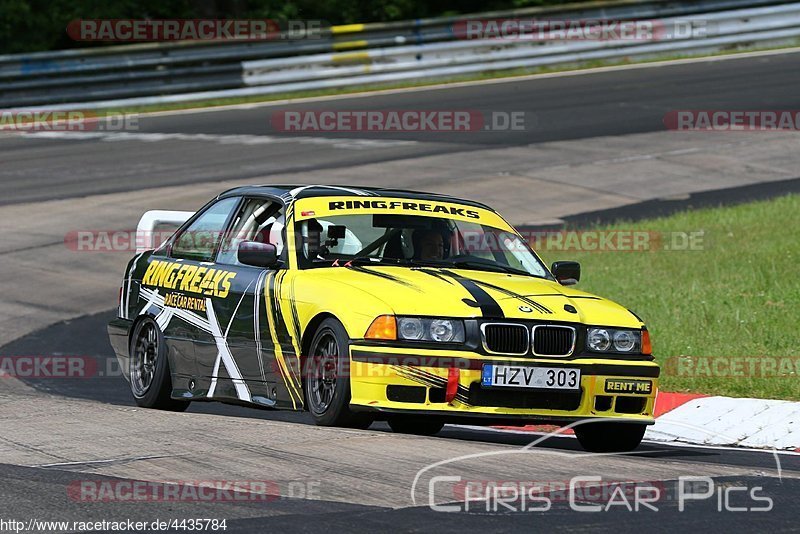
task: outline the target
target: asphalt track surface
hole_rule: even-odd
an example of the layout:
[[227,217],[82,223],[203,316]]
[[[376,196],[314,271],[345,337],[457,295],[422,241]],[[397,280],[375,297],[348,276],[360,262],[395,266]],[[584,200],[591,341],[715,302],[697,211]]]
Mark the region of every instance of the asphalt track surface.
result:
[[[121,518],[145,521],[155,518],[198,517],[228,517],[228,532],[250,532],[263,529],[321,532],[334,528],[357,532],[438,530],[447,532],[485,530],[508,532],[522,528],[560,531],[587,530],[626,532],[673,532],[677,530],[719,532],[732,529],[743,532],[771,531],[795,532],[796,495],[800,489],[800,456],[780,456],[781,477],[776,478],[776,458],[771,454],[763,452],[668,446],[647,442],[637,450],[636,461],[690,467],[692,463],[753,469],[758,475],[723,476],[713,477],[718,487],[756,487],[773,501],[773,510],[763,513],[721,512],[715,499],[690,504],[680,512],[672,481],[661,481],[664,497],[658,504],[659,512],[631,512],[621,505],[602,512],[576,513],[564,500],[553,497],[552,508],[544,512],[530,511],[531,504],[512,500],[510,506],[514,510],[488,511],[475,504],[472,512],[448,513],[434,512],[426,504],[396,508],[331,501],[280,497],[266,502],[162,503],[154,502],[100,503],[76,503],[67,496],[70,485],[87,477],[77,475],[82,466],[31,467],[0,464],[0,474],[3,478],[2,501],[15,517],[41,517],[41,502],[47,502],[48,516],[85,521]],[[7,355],[53,354],[56,346],[59,354],[80,354],[97,360],[97,369],[115,370],[115,360],[105,338],[96,334],[114,314],[110,312],[54,325],[46,330],[26,336],[1,349]],[[123,406],[134,406],[124,379],[112,372],[107,375],[70,379],[25,379],[25,383],[46,394]],[[287,422],[297,425],[314,425],[307,414],[264,410],[213,403],[193,403],[188,412]],[[447,426],[436,439],[444,449],[448,442],[462,441],[520,447],[529,443],[535,436]],[[552,438],[541,445],[565,453],[581,454],[576,441],[570,438]],[[735,494],[729,505],[746,507],[759,504]],[[124,481],[119,478],[93,474],[92,481]],[[375,423],[369,432],[391,432],[384,423]]]
[[[330,528],[356,532],[427,531],[432,529],[445,532],[484,531],[510,532],[525,529],[558,531],[673,532],[677,530],[719,532],[734,530],[738,532],[795,532],[796,497],[800,491],[800,455],[780,455],[780,478],[774,455],[768,452],[694,447],[677,447],[645,442],[634,455],[639,462],[689,467],[693,464],[752,469],[757,475],[713,476],[717,487],[760,487],[758,496],[768,496],[774,502],[772,511],[747,513],[721,510],[716,496],[704,501],[687,503],[685,511],[679,511],[674,481],[655,481],[664,493],[656,513],[643,508],[637,513],[620,504],[602,512],[575,513],[567,501],[553,493],[552,508],[544,512],[533,511],[534,505],[524,500],[510,501],[510,509],[486,510],[484,505],[474,503],[472,512],[446,513],[432,511],[426,503],[401,508],[332,501],[281,497],[265,502],[168,503],[164,502],[76,503],[67,496],[69,486],[87,477],[77,475],[82,466],[30,467],[0,464],[0,475],[4,480],[1,498],[14,517],[41,517],[41,502],[47,502],[49,516],[83,521],[121,518],[136,520],[198,516],[228,518],[228,532],[251,532],[266,529],[282,531],[330,532]],[[106,338],[96,335],[114,315],[113,311],[58,324],[22,338],[0,350],[5,355],[51,354],[56,346],[59,354],[83,355],[97,360],[97,369],[113,370],[109,375],[70,379],[22,379],[25,383],[46,394],[122,406],[134,406],[124,379],[113,372],[116,361]],[[215,403],[192,403],[188,413],[212,414],[251,420],[283,421],[297,425],[314,425],[307,413],[274,411]],[[447,426],[435,439],[444,450],[450,442],[469,442],[521,447],[530,443],[537,435],[498,432],[473,428]],[[576,439],[555,437],[540,445],[564,453],[581,454]],[[750,507],[762,505],[741,494],[731,494],[730,507]],[[374,423],[368,432],[391,433],[386,423]],[[120,481],[124,479],[93,473],[92,481]]]
[[[36,144],[25,138],[0,139],[0,172],[5,188],[0,204],[71,197],[207,181],[261,179],[275,174],[337,168],[440,154],[455,154],[495,147],[517,147],[554,141],[665,131],[664,116],[670,111],[686,109],[783,110],[800,109],[800,93],[796,90],[800,53],[791,53],[718,61],[669,65],[664,67],[599,72],[587,75],[557,77],[370,96],[199,113],[141,117],[135,135],[157,134],[147,146],[132,149],[123,137],[98,152],[93,144],[72,138],[39,138]],[[275,111],[452,110],[477,111],[488,117],[493,112],[524,112],[525,129],[455,133],[429,132],[339,132],[285,133],[274,127],[271,120]],[[180,141],[201,135],[225,137],[223,147],[175,145]],[[276,142],[253,145],[248,136],[269,136]],[[228,136],[242,136],[238,141]]]
[[[155,144],[125,139],[99,146],[91,140],[0,136],[0,173],[4,186],[3,204],[75,198],[91,194],[141,190],[157,186],[268,177],[273,174],[403,160],[431,154],[457,154],[494,147],[522,147],[545,142],[664,131],[663,114],[676,109],[800,109],[798,53],[731,60],[599,73],[583,76],[551,78],[285,105],[280,109],[399,110],[459,109],[463,110],[525,112],[529,127],[522,131],[453,134],[317,133],[305,137],[281,133],[270,126],[271,106],[140,118],[139,134],[163,134]],[[775,456],[762,452],[670,446],[648,443],[624,461],[660,472],[709,471],[719,486],[760,486],[775,502],[770,513],[718,512],[716,499],[696,503],[679,513],[675,499],[664,500],[658,513],[632,513],[619,507],[603,513],[575,513],[562,501],[546,512],[506,513],[436,513],[424,505],[378,505],[352,501],[282,497],[267,503],[77,503],[67,498],[67,488],[80,476],[115,479],[84,465],[46,467],[39,463],[4,463],[0,452],[0,500],[4,517],[43,517],[80,520],[169,517],[227,517],[229,532],[281,530],[304,531],[493,531],[530,530],[639,532],[643,531],[797,531],[795,510],[800,481],[800,456],[780,455],[781,477],[776,476]],[[2,356],[75,354],[97,359],[99,369],[115,368],[104,325],[114,315],[111,311],[58,323],[24,336],[0,348]],[[76,400],[96,404],[98,408],[134,406],[125,381],[115,373],[78,379],[27,379],[22,381],[49,402]],[[532,436],[449,426],[437,437],[410,442],[418,447],[446,451],[466,445],[503,448],[525,446]],[[187,414],[208,414],[245,420],[287,423],[297,434],[312,424],[306,414],[263,410],[212,403],[194,403]],[[628,210],[573,217],[575,223],[676,207],[660,200],[660,204],[632,205]],[[542,447],[583,458],[574,438],[549,439]],[[197,136],[239,136],[238,142],[192,148],[185,139]],[[740,201],[753,192],[745,189],[723,196],[694,197],[700,206],[721,200]],[[769,196],[797,188],[796,180],[775,184]],[[267,448],[263,452],[264,470],[281,457]],[[377,422],[367,433],[390,436],[387,425]],[[255,138],[266,136],[276,141],[265,145]],[[664,474],[657,480],[670,484],[670,477]],[[60,438],[57,429],[50,440]]]

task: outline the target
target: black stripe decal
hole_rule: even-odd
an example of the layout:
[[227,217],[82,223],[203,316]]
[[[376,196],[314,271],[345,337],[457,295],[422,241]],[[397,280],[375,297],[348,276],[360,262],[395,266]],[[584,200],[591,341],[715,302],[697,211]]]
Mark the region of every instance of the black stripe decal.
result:
[[[303,350],[301,345],[302,339],[300,322],[298,312],[296,307],[296,303],[294,295],[294,279],[290,285],[290,305],[294,330],[294,339],[296,346]],[[298,357],[302,356],[301,354],[297,354]]]
[[505,295],[522,301],[529,305],[541,313],[552,314],[552,311],[546,307],[533,300],[509,290],[484,281],[476,280],[459,275],[443,268],[441,272],[460,279],[462,280],[468,280],[478,286],[489,288]]
[[276,333],[281,343],[281,347],[285,357],[295,353],[294,346],[289,328],[280,303],[281,293],[283,289],[284,278],[289,271],[283,270],[275,277],[275,291],[273,295],[276,320]]
[[[422,370],[411,368],[395,367],[395,371],[401,376],[429,387],[442,388],[446,388],[447,384],[447,379]],[[469,405],[469,391],[463,386],[459,385],[456,394],[456,399],[463,404]]]
[[520,295],[527,298],[533,297],[546,296],[551,296],[562,297],[568,299],[584,299],[599,300],[603,300],[599,297],[593,296],[578,296],[566,295],[562,293],[543,293],[539,294]]
[[265,271],[258,277],[254,291],[254,305],[253,316],[254,322],[253,326],[254,330],[254,340],[256,344],[256,351],[262,380],[266,381],[266,375],[263,357],[264,357],[264,346],[268,338],[268,343],[272,349],[273,353],[272,357],[274,360],[274,349],[272,342],[271,334],[267,331],[265,335],[262,325],[266,325],[268,331],[269,325],[267,314],[266,303],[263,307],[263,314],[261,303],[264,293],[264,283],[267,275]]
[[549,314],[553,313],[551,310],[537,302],[523,295],[518,294],[514,292],[496,285],[481,281],[476,280],[475,283],[492,289],[513,298],[520,300],[542,313]]
[[387,273],[380,272],[371,270],[366,268],[362,266],[351,265],[346,268],[354,271],[379,277],[380,278],[391,281],[416,290],[421,291],[418,287],[406,281],[394,276]]
[[412,270],[416,270],[434,277],[447,283],[451,285],[454,283],[449,279],[438,272],[434,270],[423,268],[415,268]]
[[[447,384],[447,379],[431,373],[427,371],[415,369],[421,378],[429,380],[438,384],[438,387],[446,388]],[[465,387],[459,384],[457,388],[456,399],[465,404],[469,404],[469,390]]]
[[469,292],[472,297],[478,304],[483,316],[489,318],[504,318],[505,316],[503,311],[499,304],[482,288],[473,280],[444,269],[440,272],[451,277]]
[[[275,324],[276,340],[280,347],[281,352],[288,371],[287,379],[297,391],[301,390],[296,374],[298,368],[290,358],[294,354],[296,362],[299,355],[295,355],[295,349],[280,305],[280,295],[282,283],[287,271],[283,270],[270,277],[269,290],[269,296],[270,304],[275,320]],[[303,406],[302,397],[296,400],[299,406]],[[294,395],[290,390],[290,396]]]

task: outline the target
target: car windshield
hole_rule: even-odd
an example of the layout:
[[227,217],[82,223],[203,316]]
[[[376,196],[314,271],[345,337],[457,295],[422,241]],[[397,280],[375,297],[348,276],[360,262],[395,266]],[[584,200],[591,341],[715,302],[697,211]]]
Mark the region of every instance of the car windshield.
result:
[[301,268],[339,265],[349,262],[354,263],[443,267],[502,272],[546,278],[550,278],[548,271],[522,238],[508,229],[502,229],[475,222],[427,216],[371,214],[354,214],[350,215],[336,215],[307,219],[296,223]]

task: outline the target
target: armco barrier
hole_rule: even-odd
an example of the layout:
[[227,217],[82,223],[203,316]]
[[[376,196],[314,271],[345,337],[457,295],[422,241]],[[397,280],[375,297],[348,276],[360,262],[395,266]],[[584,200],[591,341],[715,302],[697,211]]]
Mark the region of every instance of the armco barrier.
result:
[[[730,48],[744,44],[794,42],[800,35],[800,3],[730,0],[703,0],[695,2],[638,1],[592,2],[552,8],[536,8],[444,18],[330,27],[309,38],[299,40],[285,39],[264,42],[200,43],[195,42],[142,44],[5,56],[0,56],[0,108],[91,109],[147,105],[272,94],[422,79],[455,77],[475,73],[620,58],[691,53]],[[453,29],[463,20],[512,18],[562,19],[657,20],[665,28],[695,24],[698,30],[689,36],[664,34],[658,41],[582,41],[462,40]]]

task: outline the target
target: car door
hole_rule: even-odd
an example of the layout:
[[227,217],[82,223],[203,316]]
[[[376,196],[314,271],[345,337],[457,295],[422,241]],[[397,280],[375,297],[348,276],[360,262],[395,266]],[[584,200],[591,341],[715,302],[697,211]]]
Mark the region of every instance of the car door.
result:
[[234,196],[212,202],[202,209],[162,247],[148,256],[140,284],[139,297],[145,301],[143,312],[153,316],[163,333],[173,380],[173,389],[179,394],[188,398],[194,396],[196,389],[196,377],[198,373],[195,344],[206,339],[211,335],[206,313],[206,296],[223,290],[210,287],[216,281],[222,289],[226,280],[211,277],[206,281],[201,274],[208,271],[207,260],[212,259],[221,234],[240,199]]
[[275,315],[268,295],[276,277],[285,273],[284,261],[270,269],[245,265],[238,260],[238,250],[241,243],[252,242],[273,243],[283,253],[284,220],[285,208],[277,198],[244,198],[230,224],[216,256],[216,266],[232,273],[229,296],[214,311],[222,333],[224,344],[218,353],[200,347],[197,354],[198,366],[204,377],[211,377],[212,394],[216,398],[234,398],[268,406],[297,407],[283,380],[285,367],[281,365],[281,351],[275,349]]
[[207,396],[210,380],[203,377],[199,356],[210,351],[217,353],[219,324],[214,318],[215,311],[228,297],[235,273],[215,267],[214,259],[226,227],[241,201],[241,197],[226,197],[210,204],[193,217],[167,244],[163,256],[153,256],[143,277],[143,285],[150,285],[161,294],[151,296],[164,306],[157,320],[165,335],[167,346],[170,351],[170,361],[175,378],[173,388],[191,398]]

